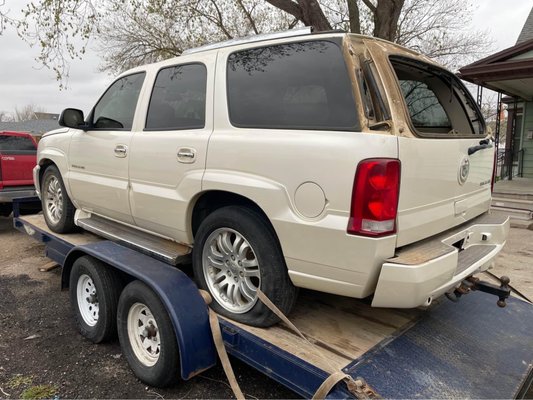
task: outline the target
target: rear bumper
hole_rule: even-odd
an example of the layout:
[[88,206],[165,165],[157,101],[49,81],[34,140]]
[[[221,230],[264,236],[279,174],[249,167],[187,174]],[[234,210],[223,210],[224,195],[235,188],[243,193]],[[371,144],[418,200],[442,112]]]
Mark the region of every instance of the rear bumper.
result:
[[396,256],[388,260],[383,264],[372,303],[373,307],[384,307],[407,308],[429,305],[433,299],[455,289],[464,279],[473,274],[488,269],[492,264],[494,258],[502,249],[506,241],[510,226],[509,218],[505,216],[496,216],[485,214],[458,227],[437,236],[404,248],[397,252]]
[[35,196],[35,190],[33,187],[29,187],[25,186],[23,189],[15,188],[5,188],[2,190],[0,190],[0,203],[11,203],[14,198],[29,197]]

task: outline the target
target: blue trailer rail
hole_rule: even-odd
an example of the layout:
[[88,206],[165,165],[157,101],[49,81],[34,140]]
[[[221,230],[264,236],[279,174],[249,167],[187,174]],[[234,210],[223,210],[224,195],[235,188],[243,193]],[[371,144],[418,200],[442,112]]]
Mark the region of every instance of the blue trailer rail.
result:
[[[533,305],[511,297],[506,308],[495,307],[495,298],[481,292],[463,297],[458,304],[441,301],[400,327],[390,322],[390,332],[382,339],[358,356],[346,361],[341,370],[354,378],[362,377],[381,397],[404,398],[460,397],[465,398],[523,398],[532,382],[533,346]],[[19,216],[19,204],[38,201],[35,197],[14,201],[14,224],[16,228],[45,244],[46,255],[63,267],[62,287],[68,286],[68,274],[74,260],[83,254],[92,256],[146,284],[159,296],[170,316],[180,350],[181,378],[187,379],[216,364],[216,354],[208,321],[208,310],[193,281],[182,271],[138,252],[113,242],[96,238],[81,243],[72,236],[54,234],[32,217]],[[308,357],[297,351],[300,346],[282,345],[272,338],[280,335],[269,335],[269,329],[250,328],[219,318],[219,323],[227,352],[304,397],[310,398],[332,371],[319,362],[327,352],[314,357]],[[338,383],[329,394],[328,398],[349,398],[353,396],[343,383]],[[331,351],[341,361],[351,354],[322,342],[322,347]],[[343,341],[357,336],[357,330],[367,328],[354,326],[353,332],[343,332]],[[368,317],[369,325],[377,322],[372,317]],[[317,315],[316,325],[323,323]]]

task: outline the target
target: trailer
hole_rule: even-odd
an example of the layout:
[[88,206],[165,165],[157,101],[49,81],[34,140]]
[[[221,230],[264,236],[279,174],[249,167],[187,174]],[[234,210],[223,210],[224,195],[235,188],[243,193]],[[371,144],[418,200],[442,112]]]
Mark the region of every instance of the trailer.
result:
[[[468,294],[455,303],[442,299],[426,309],[387,309],[371,308],[368,302],[303,290],[290,320],[300,331],[295,333],[285,322],[266,328],[251,327],[217,316],[215,324],[220,330],[225,351],[307,399],[313,397],[321,387],[319,397],[336,398],[441,398],[450,397],[473,398],[524,398],[533,382],[533,304],[510,296],[505,308],[496,307],[495,297],[482,293]],[[20,216],[20,206],[35,205],[39,200],[33,197],[14,200],[14,227],[45,244],[45,255],[62,266],[61,289],[70,289],[72,299],[76,299],[76,289],[70,284],[73,267],[83,258],[94,263],[108,286],[115,296],[136,293],[148,302],[156,299],[161,304],[164,317],[157,320],[157,330],[171,333],[173,340],[165,342],[179,358],[177,372],[168,367],[165,377],[160,370],[158,380],[168,382],[179,377],[186,380],[217,364],[216,329],[211,329],[209,308],[191,277],[186,262],[183,268],[176,268],[144,253],[85,231],[71,234],[57,234],[49,230],[41,214]],[[151,361],[128,336],[119,335],[121,347],[134,373],[143,381],[153,383],[145,368]],[[81,329],[81,333],[95,342],[106,336],[116,323],[128,323],[105,294],[99,293],[99,317],[109,319],[102,332],[88,332]],[[130,299],[130,311],[141,304]],[[144,327],[147,336],[151,336],[148,327]],[[90,314],[92,310],[81,310]]]

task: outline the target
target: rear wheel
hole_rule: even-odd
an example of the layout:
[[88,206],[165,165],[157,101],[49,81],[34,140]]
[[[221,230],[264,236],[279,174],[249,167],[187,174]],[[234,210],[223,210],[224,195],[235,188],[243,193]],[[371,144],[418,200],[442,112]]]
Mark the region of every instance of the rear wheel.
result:
[[67,194],[63,180],[59,171],[55,165],[50,165],[44,172],[41,185],[41,194],[43,214],[49,228],[56,233],[65,233],[72,232],[75,228],[74,220],[75,208]]
[[139,379],[147,384],[158,387],[165,387],[176,381],[179,374],[179,351],[173,327],[169,315],[158,296],[146,285],[139,281],[134,281],[127,285],[120,297],[118,308],[117,322],[119,338],[122,350],[132,370]]
[[116,320],[118,299],[122,288],[121,282],[115,271],[101,262],[89,256],[79,257],[74,263],[70,275],[70,299],[75,312],[76,322],[79,330],[82,335],[94,343],[98,343],[111,340],[116,338]]
[[265,219],[253,210],[244,207],[230,206],[218,209],[208,216],[201,224],[196,235],[193,251],[193,265],[195,276],[200,286],[211,293],[214,300],[212,306],[215,311],[237,321],[256,326],[266,327],[280,321],[258,298],[256,289],[260,288],[281,311],[287,314],[292,310],[298,291],[292,284],[288,276],[285,261],[273,230]]

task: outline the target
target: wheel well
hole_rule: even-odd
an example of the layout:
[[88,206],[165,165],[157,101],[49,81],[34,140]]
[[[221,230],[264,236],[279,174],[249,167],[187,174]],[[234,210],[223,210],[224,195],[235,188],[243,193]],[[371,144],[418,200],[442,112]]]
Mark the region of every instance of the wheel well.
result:
[[[75,250],[69,253],[63,264],[62,270],[61,283],[61,289],[64,290],[69,288],[70,282],[70,277],[72,268],[75,261],[80,258],[85,256],[94,257],[91,255],[81,250]],[[114,272],[118,277],[124,286],[128,283],[135,279],[135,278],[121,270],[112,266],[109,268],[113,268]],[[106,264],[106,261],[100,259],[96,257],[96,259]]]
[[57,167],[55,163],[52,161],[48,159],[44,159],[40,161],[39,180],[39,185],[42,181],[42,178],[46,169],[50,166],[53,165]]
[[269,219],[263,210],[253,201],[243,196],[234,193],[222,191],[208,191],[201,195],[196,202],[192,214],[191,221],[192,233],[194,237],[202,221],[210,214],[218,209],[228,206],[241,206],[246,207],[255,211],[264,218],[265,222],[269,225],[274,233],[276,233]]

